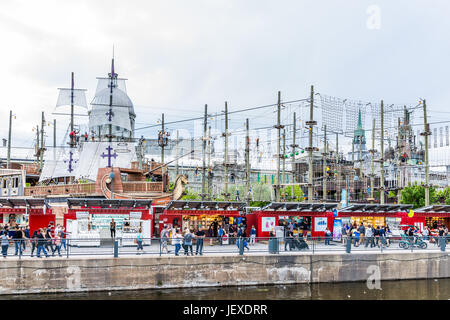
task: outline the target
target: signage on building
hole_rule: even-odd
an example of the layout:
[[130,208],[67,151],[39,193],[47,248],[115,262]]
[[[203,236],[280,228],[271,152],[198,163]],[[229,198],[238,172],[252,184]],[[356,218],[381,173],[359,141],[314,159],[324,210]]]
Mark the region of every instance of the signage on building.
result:
[[326,230],[327,226],[327,218],[325,217],[316,217],[314,218],[315,224],[315,232],[322,232]]
[[88,219],[89,217],[89,212],[83,211],[77,211],[76,214],[76,218],[79,219]]

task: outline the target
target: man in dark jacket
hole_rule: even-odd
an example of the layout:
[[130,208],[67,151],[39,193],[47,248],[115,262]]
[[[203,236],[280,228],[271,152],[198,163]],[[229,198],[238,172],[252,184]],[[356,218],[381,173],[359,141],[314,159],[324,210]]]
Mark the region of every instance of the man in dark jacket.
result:
[[15,255],[18,255],[19,252],[21,256],[23,252],[22,247],[23,235],[22,230],[18,227],[16,227],[16,230],[14,234],[13,239],[15,247]]
[[37,257],[40,258],[40,252],[43,251],[47,258],[48,257],[49,257],[45,248],[45,245],[47,241],[45,235],[44,231],[41,229],[40,228],[37,237],[38,238],[37,245]]

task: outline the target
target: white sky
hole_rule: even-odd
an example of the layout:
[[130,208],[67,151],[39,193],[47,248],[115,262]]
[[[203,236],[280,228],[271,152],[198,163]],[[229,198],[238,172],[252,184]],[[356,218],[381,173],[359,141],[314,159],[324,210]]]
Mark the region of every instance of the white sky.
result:
[[[34,135],[31,128],[40,123],[41,111],[45,111],[47,119],[52,120],[58,87],[70,86],[70,72],[75,72],[76,87],[87,89],[88,103],[92,99],[98,76],[105,76],[109,70],[113,43],[115,47],[116,69],[120,76],[129,79],[127,86],[138,116],[136,127],[155,123],[161,112],[165,112],[167,121],[201,115],[206,102],[212,111],[221,111],[225,100],[229,102],[229,109],[275,103],[278,89],[285,100],[307,97],[312,84],[318,92],[339,97],[375,101],[383,99],[388,103],[410,103],[426,97],[430,111],[430,121],[450,119],[447,112],[450,95],[448,88],[450,47],[448,39],[450,28],[450,2],[443,0],[376,0],[280,1],[246,0],[85,1],[42,0],[38,1],[15,1],[1,0],[0,5],[0,59],[1,63],[0,138],[7,138],[9,109],[17,115],[13,125],[13,145],[31,146]],[[380,9],[379,29],[369,29],[367,24],[371,17],[367,10],[373,5]],[[64,134],[65,129],[60,126],[57,134]],[[270,115],[269,126],[274,121]]]

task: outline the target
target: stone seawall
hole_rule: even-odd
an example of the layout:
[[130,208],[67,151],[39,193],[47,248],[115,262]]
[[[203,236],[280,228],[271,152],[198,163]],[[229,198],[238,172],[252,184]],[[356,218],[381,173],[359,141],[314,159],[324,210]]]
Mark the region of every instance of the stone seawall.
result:
[[444,278],[450,278],[450,255],[446,253],[419,253],[385,254],[336,254],[290,255],[209,256],[193,257],[153,257],[149,256],[110,258],[57,258],[34,260],[3,260],[0,269],[0,294],[16,294],[122,290],[193,287],[303,283],[366,281],[370,275],[379,270],[382,280]]

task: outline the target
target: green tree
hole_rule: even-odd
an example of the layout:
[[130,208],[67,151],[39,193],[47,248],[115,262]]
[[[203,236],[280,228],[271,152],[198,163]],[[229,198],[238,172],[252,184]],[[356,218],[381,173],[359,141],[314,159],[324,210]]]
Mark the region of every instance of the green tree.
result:
[[300,186],[299,185],[295,185],[294,188],[294,199],[292,199],[292,187],[290,186],[284,187],[282,191],[285,195],[285,198],[290,201],[298,202],[302,202],[303,200],[303,192]]
[[437,195],[439,203],[443,203],[447,205],[450,205],[450,187],[448,187],[438,192]]
[[[425,207],[425,187],[421,185],[417,185],[417,183],[411,184],[402,190],[401,204],[412,204],[414,209],[415,208]],[[434,204],[438,203],[438,199],[436,189],[430,186],[430,204]]]
[[198,193],[191,191],[188,189],[186,189],[185,194],[181,199],[182,200],[201,200],[201,198]]

